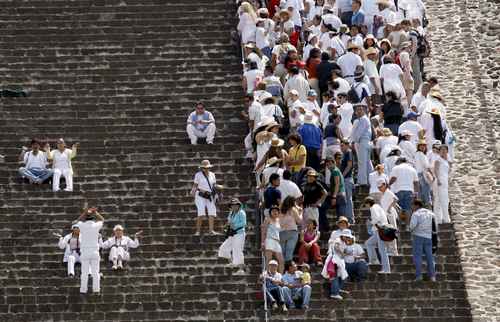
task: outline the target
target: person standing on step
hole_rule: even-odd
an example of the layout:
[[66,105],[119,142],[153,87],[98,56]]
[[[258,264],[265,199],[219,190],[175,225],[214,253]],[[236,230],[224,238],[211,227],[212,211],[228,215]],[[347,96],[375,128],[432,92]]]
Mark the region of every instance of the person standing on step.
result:
[[65,250],[64,255],[63,262],[67,264],[67,268],[68,276],[73,277],[75,276],[74,268],[76,263],[80,263],[80,247],[81,243],[80,238],[80,230],[78,224],[73,224],[71,228],[72,232],[63,237],[59,234],[53,234],[59,238],[58,246],[61,250]]
[[[19,157],[19,161],[25,166],[19,168],[18,172],[21,177],[29,179],[30,183],[41,184],[46,180],[50,178],[53,174],[53,169],[47,169],[48,163],[48,153],[40,150],[41,144],[37,139],[32,139],[31,144],[31,150],[27,152],[28,148],[24,147]],[[46,147],[46,150],[51,148]]]
[[306,165],[312,167],[318,172],[320,168],[320,160],[322,141],[322,132],[320,128],[315,124],[313,114],[307,112],[304,117],[304,124],[298,128],[298,133],[302,139],[302,143],[306,148]]
[[383,227],[388,224],[388,220],[385,212],[381,206],[375,203],[375,200],[371,197],[366,197],[364,203],[365,205],[369,206],[370,210],[371,236],[365,243],[367,249],[369,261],[369,265],[377,265],[380,263],[377,257],[376,248],[378,248],[382,264],[382,270],[377,273],[382,274],[391,274],[391,269],[387,249],[385,242],[379,237],[378,229]]
[[99,242],[99,231],[102,229],[104,220],[103,216],[99,214],[96,208],[86,208],[82,213],[78,219],[78,225],[80,229],[81,275],[81,280],[80,293],[85,294],[87,293],[88,285],[88,275],[92,274],[92,288],[94,294],[100,294],[100,265]]
[[280,209],[278,205],[271,206],[269,216],[266,216],[261,228],[261,244],[262,250],[267,261],[269,261],[276,257],[279,267],[278,271],[283,274],[284,268],[284,261],[283,254],[280,242],[280,234],[281,230],[280,219]]
[[232,262],[229,264],[235,267],[239,267],[238,271],[232,275],[245,275],[246,273],[244,269],[244,251],[245,237],[246,235],[245,230],[247,222],[246,221],[246,213],[243,208],[243,206],[239,199],[233,197],[230,204],[231,210],[228,219],[226,236],[227,238],[219,248],[218,257],[226,258]]
[[342,157],[340,167],[340,169],[344,178],[344,184],[346,195],[346,214],[348,218],[354,219],[353,200],[354,187],[353,170],[354,158],[353,153],[347,140],[341,140],[341,147]]
[[355,111],[357,118],[354,122],[350,138],[356,152],[358,163],[358,168],[357,185],[368,185],[368,176],[373,170],[373,166],[370,158],[372,145],[371,143],[372,135],[371,123],[365,112],[365,105],[355,105]]
[[208,216],[209,228],[210,234],[217,235],[214,229],[214,223],[216,215],[217,190],[216,177],[214,173],[209,170],[213,167],[209,160],[203,160],[199,167],[200,171],[195,174],[193,187],[191,193],[195,198],[195,202],[197,209],[196,231],[194,236],[199,236],[200,234],[202,224],[204,216]]
[[434,282],[436,281],[436,275],[434,259],[432,253],[432,243],[433,225],[436,232],[437,230],[436,215],[427,209],[425,209],[422,200],[416,199],[413,203],[413,207],[414,211],[411,217],[410,226],[410,230],[412,237],[412,249],[413,259],[416,270],[416,281],[421,281],[422,279],[421,269],[422,263],[422,257],[425,256],[427,263],[427,269],[430,280]]
[[[397,204],[398,199],[396,195],[388,188],[388,184],[386,180],[381,178],[377,182],[377,186],[381,194],[380,202],[379,203],[386,213],[387,218],[389,223],[393,228],[398,229],[397,219],[397,212],[395,208]],[[397,239],[395,239],[391,242],[386,243],[388,251],[389,256],[398,256]]]
[[199,101],[196,105],[195,110],[189,116],[187,120],[187,132],[192,145],[196,145],[198,141],[198,138],[206,138],[207,144],[213,144],[214,139],[216,131],[215,120],[211,112],[206,111],[204,104]]
[[[319,208],[323,203],[326,198],[328,193],[322,184],[317,181],[318,173],[312,169],[307,172],[307,176],[306,183],[302,187],[304,198],[304,209],[303,220],[305,224],[310,219],[316,220],[314,221],[319,223]],[[320,221],[319,229],[322,230],[322,224]],[[327,226],[327,223],[324,224]]]
[[281,229],[280,234],[280,242],[285,262],[290,262],[293,258],[294,252],[296,248],[299,236],[299,231],[303,221],[302,212],[302,208],[296,206],[296,199],[290,196],[283,200],[281,207],[280,220]]
[[53,191],[55,192],[59,191],[60,179],[62,175],[65,179],[66,183],[66,187],[64,190],[68,192],[73,192],[73,172],[71,160],[76,156],[77,152],[78,143],[73,144],[72,149],[67,149],[64,141],[61,137],[57,142],[57,149],[52,151],[49,150],[48,155],[48,159],[53,161]]
[[102,249],[110,249],[109,257],[109,261],[113,263],[112,269],[115,270],[119,269],[123,269],[123,262],[130,260],[129,248],[137,248],[139,245],[138,237],[142,234],[142,231],[137,232],[134,236],[134,239],[124,235],[124,228],[120,225],[116,225],[113,229],[114,236],[110,238],[102,244]]
[[411,213],[411,204],[415,194],[418,194],[419,188],[419,184],[418,175],[415,169],[408,163],[406,158],[400,157],[396,163],[397,163],[390,173],[390,178],[389,185],[391,189],[397,196],[399,205],[402,211],[401,219],[408,220]]
[[448,190],[449,182],[449,178],[451,167],[448,157],[448,146],[443,144],[439,148],[439,156],[434,161],[433,169],[436,179],[434,185],[433,194],[434,198],[433,203],[433,210],[436,215],[438,224],[445,223],[450,223],[451,221],[449,213],[449,195]]

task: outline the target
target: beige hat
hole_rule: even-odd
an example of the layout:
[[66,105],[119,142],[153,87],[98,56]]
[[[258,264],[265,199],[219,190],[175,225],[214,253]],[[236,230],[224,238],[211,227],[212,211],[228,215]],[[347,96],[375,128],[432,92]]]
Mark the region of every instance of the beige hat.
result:
[[312,176],[317,177],[318,175],[318,173],[313,169],[309,170],[308,169],[307,176]]
[[271,123],[267,125],[266,130],[267,131],[271,130],[272,128],[277,126],[280,127],[280,124],[275,121],[271,122]]
[[293,89],[289,92],[290,95],[294,95],[298,96],[299,94],[297,90]]
[[435,107],[434,107],[428,112],[431,114],[436,115],[440,115],[440,111],[439,108]]
[[387,6],[390,6],[391,4],[392,3],[388,0],[379,0],[375,3],[385,5]]
[[425,139],[420,139],[417,144],[417,146],[422,145],[427,145],[427,143]]
[[429,96],[437,98],[442,100],[443,99],[442,95],[438,86],[434,86],[431,90],[430,89]]
[[382,132],[384,136],[391,136],[393,135],[391,130],[388,128],[383,128]]
[[341,223],[341,222],[345,222],[349,228],[349,226],[350,226],[348,218],[344,216],[340,216],[336,223],[337,225]]
[[313,115],[310,113],[306,113],[304,116],[304,123],[311,124],[313,124]]
[[273,158],[268,159],[266,163],[266,168],[269,167],[273,166],[275,164],[281,161],[282,160],[276,157],[271,157]]
[[260,128],[264,126],[266,126],[273,122],[275,122],[274,117],[270,117],[267,116],[263,117],[259,123],[258,122],[256,128]]
[[284,140],[282,139],[277,138],[273,138],[271,141],[271,146],[274,147],[280,147],[284,145]]
[[360,49],[360,47],[353,42],[350,42],[348,45],[347,49],[349,50],[350,49]]
[[206,169],[211,168],[213,167],[210,162],[209,160],[203,160],[200,165],[199,168]]
[[115,228],[114,226],[113,231],[121,230],[122,231],[124,230],[123,226],[118,224],[119,225],[115,225]]
[[369,47],[365,52],[366,56],[374,54],[378,54],[378,50],[377,49],[373,47]]
[[243,47],[247,48],[252,49],[256,47],[255,43],[251,42],[248,43],[244,45],[246,46]]
[[282,15],[286,15],[290,16],[290,12],[288,10],[284,9],[282,9],[279,13],[280,17]]

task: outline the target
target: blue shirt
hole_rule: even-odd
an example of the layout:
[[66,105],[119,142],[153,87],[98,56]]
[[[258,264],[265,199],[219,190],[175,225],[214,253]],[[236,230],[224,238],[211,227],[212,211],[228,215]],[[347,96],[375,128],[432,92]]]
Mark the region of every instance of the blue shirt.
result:
[[281,203],[277,201],[281,199],[281,192],[276,188],[272,186],[270,186],[265,190],[264,195],[264,199],[265,207],[266,209],[270,209],[272,205],[278,205]]
[[360,10],[356,12],[353,12],[351,19],[351,24],[354,25],[364,25],[364,23],[365,17],[363,12],[361,11],[363,10]]
[[354,121],[352,130],[351,135],[351,140],[354,142],[358,143],[364,140],[366,140],[370,141],[372,136],[371,125],[370,121],[366,115],[361,116],[363,117],[357,119]]
[[229,223],[230,225],[233,230],[237,230],[237,234],[242,234],[245,232],[246,222],[246,214],[244,210],[242,209],[235,213],[230,213],[229,218]]
[[312,124],[306,124],[308,123],[304,124],[298,129],[298,133],[301,135],[302,139],[302,144],[307,148],[316,149],[320,149],[322,141],[322,134],[320,128]]

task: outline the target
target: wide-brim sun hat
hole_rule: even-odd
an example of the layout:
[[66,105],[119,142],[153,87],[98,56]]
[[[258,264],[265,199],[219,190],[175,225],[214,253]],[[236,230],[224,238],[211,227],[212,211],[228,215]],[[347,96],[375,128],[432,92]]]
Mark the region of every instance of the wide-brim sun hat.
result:
[[373,47],[369,47],[365,52],[366,56],[373,55],[373,54],[377,55],[378,54],[378,50],[377,49]]
[[391,136],[393,135],[391,130],[388,128],[383,128],[382,132],[384,136]]
[[200,165],[199,168],[204,169],[212,168],[213,167],[210,162],[209,160],[203,160]]
[[124,230],[123,226],[118,224],[119,225],[116,225],[114,226],[113,231],[121,230],[122,231]]
[[269,159],[268,159],[266,163],[266,167],[270,167],[281,161],[282,160],[277,157],[273,157]]
[[317,177],[318,175],[318,174],[315,170],[311,169],[312,170],[308,170],[306,175],[308,176],[312,176]]
[[348,218],[344,216],[340,216],[336,223],[337,225],[341,223],[342,222],[346,223],[348,227],[349,226],[350,226]]
[[311,124],[315,123],[313,122],[314,118],[312,114],[310,113],[306,113],[304,116],[304,123]]
[[280,124],[275,121],[272,122],[266,126],[266,131],[270,131],[272,128],[276,127],[280,127]]
[[279,138],[273,138],[271,141],[271,146],[274,147],[282,147],[284,144],[284,140]]

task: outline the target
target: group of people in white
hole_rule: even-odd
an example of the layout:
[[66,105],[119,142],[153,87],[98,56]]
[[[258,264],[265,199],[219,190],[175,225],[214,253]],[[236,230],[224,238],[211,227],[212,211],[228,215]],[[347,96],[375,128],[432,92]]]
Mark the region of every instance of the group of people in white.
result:
[[59,238],[58,247],[64,251],[63,262],[67,264],[67,274],[71,277],[75,277],[75,263],[81,263],[81,280],[80,293],[87,293],[88,285],[88,276],[92,275],[92,285],[93,293],[100,293],[100,249],[109,249],[109,254],[108,258],[113,270],[118,270],[123,269],[124,263],[130,260],[130,249],[139,247],[139,239],[143,231],[136,232],[132,238],[125,235],[123,226],[118,224],[113,229],[113,236],[104,241],[99,231],[103,228],[104,220],[102,215],[98,212],[96,208],[85,208],[75,224],[71,225],[71,232],[64,236],[56,233],[54,235]]

